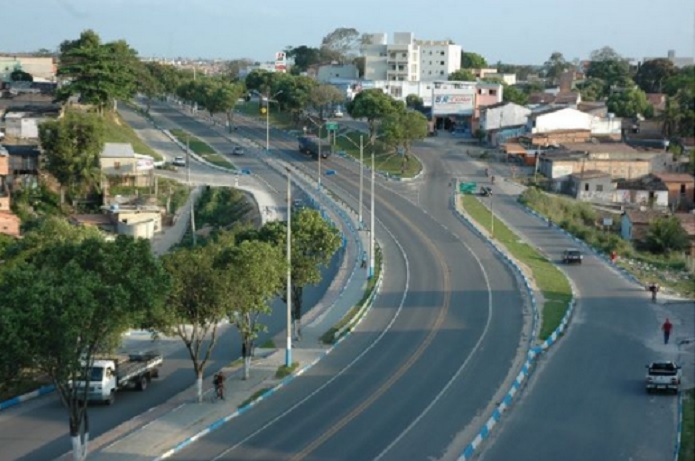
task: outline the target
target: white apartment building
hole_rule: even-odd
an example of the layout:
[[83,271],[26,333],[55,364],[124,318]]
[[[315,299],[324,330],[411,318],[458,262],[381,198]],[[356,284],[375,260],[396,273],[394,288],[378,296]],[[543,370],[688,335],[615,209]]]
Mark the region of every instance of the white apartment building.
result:
[[369,35],[369,44],[363,45],[362,52],[365,59],[365,72],[364,79],[368,80],[403,81],[426,81],[445,80],[449,74],[460,68],[461,52],[461,46],[452,44],[448,41],[435,41],[415,40],[413,33],[407,32],[395,33],[393,43],[389,44],[385,33]]

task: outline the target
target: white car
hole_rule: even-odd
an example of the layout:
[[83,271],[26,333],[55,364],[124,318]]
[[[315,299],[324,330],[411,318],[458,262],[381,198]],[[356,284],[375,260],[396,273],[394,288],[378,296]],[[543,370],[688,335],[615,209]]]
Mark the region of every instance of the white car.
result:
[[172,163],[173,165],[178,166],[185,166],[186,164],[185,158],[181,156],[177,156],[179,157],[175,157]]
[[342,118],[344,116],[343,112],[339,109],[338,109],[333,112],[333,117],[338,118]]

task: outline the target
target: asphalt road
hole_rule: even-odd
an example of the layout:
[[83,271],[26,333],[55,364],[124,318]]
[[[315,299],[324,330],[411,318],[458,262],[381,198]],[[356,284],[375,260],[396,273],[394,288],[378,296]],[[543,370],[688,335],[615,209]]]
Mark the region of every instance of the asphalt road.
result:
[[[521,332],[524,321],[523,301],[510,270],[490,254],[488,247],[453,218],[449,208],[450,174],[439,167],[418,184],[411,185],[377,182],[377,237],[384,250],[387,269],[383,287],[372,310],[355,334],[318,364],[274,396],[173,457],[182,460],[240,459],[247,460],[281,459],[362,460],[425,460],[436,456],[454,460],[482,423],[482,415],[499,396],[497,392],[511,376],[520,343],[526,344]],[[337,175],[323,177],[321,182],[351,204],[358,195],[358,166],[339,157],[323,161],[323,170],[334,169]],[[273,130],[271,156],[289,160],[315,176],[316,163],[297,153],[296,140]],[[168,117],[219,149],[225,147],[217,132],[206,127],[189,124],[179,112],[157,108]],[[235,136],[255,137],[265,142],[265,127],[247,119],[237,120],[238,126]],[[365,192],[364,205],[369,207],[369,194]]]
[[[48,395],[0,412],[0,461],[44,461],[53,459],[69,451],[71,446],[68,434],[67,411],[62,405],[56,395]],[[173,348],[167,346],[167,354],[160,375],[144,393],[124,391],[118,395],[116,404],[112,407],[95,405],[90,407],[90,437],[95,438],[124,422],[162,403],[193,385],[195,380],[188,354],[182,346]],[[207,377],[240,356],[240,341],[235,329],[225,328],[225,333],[219,337],[206,372]],[[191,177],[202,182],[208,181],[213,184],[232,183],[233,176],[192,161],[191,166]],[[330,266],[324,270],[322,283],[315,287],[307,287],[304,293],[306,306],[314,306],[325,292],[338,268],[336,257]],[[273,303],[273,314],[265,320],[269,330],[260,338],[259,344],[281,332],[286,322],[285,304],[278,300]],[[169,159],[181,152],[169,152],[170,146],[157,133],[153,132],[142,136]],[[148,129],[148,122],[126,109],[124,113],[127,120],[137,128]],[[278,187],[282,177],[268,177]],[[263,180],[263,172],[256,168],[254,173],[260,173],[259,181]],[[252,179],[241,177],[244,182]],[[185,182],[185,175],[180,179]]]
[[[482,460],[548,460],[583,461],[587,459],[645,461],[672,460],[676,433],[677,399],[672,395],[647,395],[644,388],[645,364],[656,359],[665,359],[694,362],[692,354],[679,355],[675,341],[664,346],[659,327],[666,316],[677,319],[680,338],[695,336],[692,306],[670,307],[652,304],[644,289],[628,281],[596,256],[586,254],[582,265],[563,267],[576,288],[578,300],[577,309],[568,332],[542,361],[512,412],[503,417],[502,424],[483,448]],[[557,230],[551,230],[522,210],[516,201],[515,188],[493,186],[494,211],[529,242],[558,263],[563,249],[577,245]],[[451,143],[440,158],[443,167],[466,180],[483,181],[483,165],[475,163],[463,154],[463,149]],[[692,367],[688,367],[687,374],[692,375]]]

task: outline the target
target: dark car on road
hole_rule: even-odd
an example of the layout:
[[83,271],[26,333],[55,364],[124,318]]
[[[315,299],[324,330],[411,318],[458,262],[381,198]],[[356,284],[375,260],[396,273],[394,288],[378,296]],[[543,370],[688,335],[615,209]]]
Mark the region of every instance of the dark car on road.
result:
[[563,263],[568,264],[576,263],[577,264],[581,264],[583,259],[582,253],[578,249],[572,248],[564,250],[562,258]]
[[239,146],[235,146],[231,153],[233,155],[244,155],[244,151],[243,147]]

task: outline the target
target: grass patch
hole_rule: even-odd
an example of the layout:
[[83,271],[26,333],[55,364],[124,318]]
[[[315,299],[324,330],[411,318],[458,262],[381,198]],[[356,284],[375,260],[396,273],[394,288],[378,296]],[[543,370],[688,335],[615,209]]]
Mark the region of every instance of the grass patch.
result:
[[[397,177],[412,178],[422,171],[422,165],[418,158],[412,155],[405,158],[400,156],[383,144],[377,141],[374,146],[374,156],[375,170]],[[349,155],[359,161],[359,149],[360,135],[363,135],[363,152],[365,165],[371,166],[371,157],[372,147],[368,143],[368,136],[364,133],[352,131],[342,135],[350,139],[350,141],[340,136],[337,137],[336,144],[336,150],[340,151],[344,151]]]
[[140,139],[132,128],[122,119],[118,113],[110,112],[106,112],[104,116],[104,138],[105,142],[124,143],[130,143],[136,153],[151,156],[157,160],[161,160],[162,156],[160,155]]
[[681,444],[678,459],[680,461],[691,461],[695,460],[695,389],[690,389],[683,393],[683,415],[681,440]]
[[380,248],[376,246],[375,263],[375,274],[367,283],[362,299],[347,312],[340,320],[321,336],[320,341],[325,344],[334,344],[338,338],[335,335],[356,316],[375,288],[381,272],[382,264],[382,256]]
[[641,250],[620,237],[620,220],[614,218],[614,225],[607,230],[598,225],[604,216],[601,212],[593,208],[590,204],[577,201],[566,197],[556,196],[532,187],[526,190],[520,197],[519,201],[542,215],[549,218],[572,235],[582,240],[590,246],[606,254],[616,251],[618,255],[618,264],[631,273],[644,285],[653,282],[689,298],[695,297],[695,274],[687,271],[685,259],[682,254],[656,254]]
[[265,387],[256,391],[248,398],[241,403],[237,408],[241,408],[253,402],[259,398],[262,395],[271,389],[273,389],[270,387]]
[[[515,259],[528,267],[531,271],[536,284],[543,295],[545,301],[541,311],[541,326],[539,332],[539,340],[546,340],[559,325],[566,312],[572,296],[571,287],[565,275],[550,261],[537,250],[524,242],[501,221],[495,217],[494,224],[494,239],[503,245]],[[461,196],[462,204],[467,214],[481,226],[490,232],[491,224],[491,212],[476,197],[468,195]]]
[[[276,105],[270,105],[269,122],[274,128],[289,129],[293,129],[298,128],[296,123],[291,114],[279,111],[278,110]],[[245,116],[255,118],[259,121],[265,123],[266,121],[266,116],[259,113],[259,101],[254,100],[243,103],[237,104],[236,109],[237,112]]]
[[297,362],[293,362],[290,367],[283,365],[279,367],[278,368],[275,374],[275,378],[278,379],[282,379],[290,375],[299,367],[299,363]]
[[189,134],[185,131],[181,129],[173,129],[169,131],[176,137],[178,141],[185,145],[188,144],[191,150],[192,151],[210,163],[222,167],[234,170],[235,169],[234,165],[221,155],[216,152],[213,148],[203,141],[196,137]]
[[269,339],[267,340],[259,346],[259,348],[266,349],[274,349],[277,347],[272,339]]

